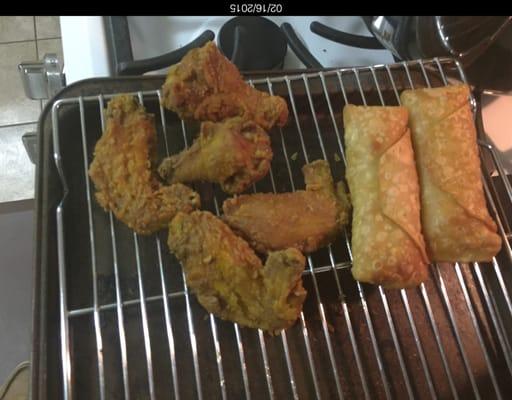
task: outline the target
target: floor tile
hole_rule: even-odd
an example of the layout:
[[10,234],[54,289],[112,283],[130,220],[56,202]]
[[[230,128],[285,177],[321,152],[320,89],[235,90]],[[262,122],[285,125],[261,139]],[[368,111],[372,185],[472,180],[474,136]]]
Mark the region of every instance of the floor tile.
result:
[[35,131],[37,128],[36,124],[27,124],[8,127],[0,127],[0,150],[1,154],[0,161],[0,191],[0,202],[14,201],[33,198],[34,194],[34,182],[35,166],[31,162],[27,154],[22,141],[22,135],[30,131]]
[[25,96],[21,79],[18,70],[18,64],[24,61],[33,61],[37,59],[35,46],[35,42],[20,42],[22,43],[0,44],[0,126],[11,124],[32,122],[38,119],[40,111],[39,102],[30,99]]
[[34,17],[30,16],[0,16],[0,42],[8,42],[28,40],[35,40],[34,29]]
[[45,39],[37,41],[38,49],[38,59],[42,59],[45,53],[56,53],[62,67],[63,64],[63,56],[62,43],[61,39]]
[[36,25],[36,29],[37,39],[54,38],[61,36],[60,27],[59,16],[35,16]]

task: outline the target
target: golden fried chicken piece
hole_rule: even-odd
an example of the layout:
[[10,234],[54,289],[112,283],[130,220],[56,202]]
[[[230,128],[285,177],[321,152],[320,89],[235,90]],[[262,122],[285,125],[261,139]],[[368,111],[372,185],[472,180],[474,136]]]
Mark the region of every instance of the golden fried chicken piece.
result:
[[90,166],[89,174],[96,187],[96,199],[104,209],[113,211],[116,217],[140,234],[150,234],[158,230],[165,228],[178,211],[189,212],[200,206],[200,199],[198,194],[186,186],[181,184],[162,186],[151,169],[151,162],[155,156],[156,134],[153,116],[146,113],[144,107],[138,104],[134,97],[126,95],[118,95],[109,102],[106,112],[107,119],[105,132],[96,144],[93,161]]
[[236,66],[223,56],[213,42],[209,42],[201,48],[191,50],[180,62],[170,68],[165,82],[163,86],[163,97],[162,102],[165,107],[175,112],[183,119],[190,119],[216,121],[220,121],[229,117],[240,116],[246,119],[253,120],[267,131],[277,124],[280,128],[286,124],[288,117],[288,108],[285,100],[278,96],[271,96],[267,93],[259,91],[246,84]]
[[201,132],[190,148],[164,160],[158,170],[160,176],[170,183],[204,181],[220,183],[224,192],[232,194],[242,192],[253,183],[265,176],[268,172],[273,155],[268,134],[260,127],[253,122],[237,117],[219,123],[205,122],[201,123]]
[[169,227],[168,246],[183,265],[187,285],[196,296],[200,304],[208,311],[223,319],[229,320],[244,326],[261,329],[273,333],[291,326],[296,320],[301,311],[306,294],[301,277],[305,264],[305,258],[299,251],[293,248],[281,251],[270,253],[264,266],[261,261],[245,241],[233,233],[231,229],[218,218],[206,211],[195,211],[189,214],[180,213],[173,219]]
[[350,205],[344,186],[341,182],[337,185],[336,192],[328,163],[322,159],[303,166],[306,185],[306,190],[279,194],[266,193],[262,194],[243,195],[226,200],[223,205],[224,219],[229,226],[247,240],[253,248],[262,253],[294,247],[305,253],[310,253],[330,243],[348,221]]

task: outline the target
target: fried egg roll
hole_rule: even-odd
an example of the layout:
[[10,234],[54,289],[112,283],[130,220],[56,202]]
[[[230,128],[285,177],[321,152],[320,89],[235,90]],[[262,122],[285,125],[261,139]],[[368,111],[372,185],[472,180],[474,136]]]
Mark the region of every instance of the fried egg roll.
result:
[[489,215],[486,205],[481,178],[480,158],[478,152],[476,130],[469,102],[469,87],[464,84],[431,89],[407,90],[401,94],[402,103],[410,112],[410,124],[420,180],[422,209],[421,216],[429,256],[434,261],[456,262],[489,261],[501,249],[501,239],[496,232],[496,225]]
[[386,288],[404,288],[418,285],[427,278],[428,259],[421,230],[420,215],[419,187],[409,129],[407,128],[408,114],[404,107],[377,107],[346,105],[343,111],[347,162],[346,176],[350,190],[353,208],[352,235],[353,277],[359,281],[382,285]]

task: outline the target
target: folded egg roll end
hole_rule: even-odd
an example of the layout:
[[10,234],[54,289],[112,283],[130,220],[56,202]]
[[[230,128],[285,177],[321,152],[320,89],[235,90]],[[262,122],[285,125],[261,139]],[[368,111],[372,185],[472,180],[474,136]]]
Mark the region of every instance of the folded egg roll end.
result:
[[386,289],[398,289],[416,287],[426,280],[428,276],[428,264],[424,263],[423,258],[421,254],[417,254],[416,257],[404,262],[398,261],[393,264],[387,260],[383,260],[381,264],[367,264],[367,267],[354,264],[352,271],[353,278],[358,281],[382,286]]
[[490,261],[500,251],[502,243],[501,237],[497,234],[495,222],[491,218],[483,220],[476,217],[453,199],[451,195],[431,184],[428,174],[423,182],[431,189],[423,194],[423,200],[425,205],[422,209],[422,217],[425,232],[428,232],[427,250],[431,258],[438,262],[479,262]]

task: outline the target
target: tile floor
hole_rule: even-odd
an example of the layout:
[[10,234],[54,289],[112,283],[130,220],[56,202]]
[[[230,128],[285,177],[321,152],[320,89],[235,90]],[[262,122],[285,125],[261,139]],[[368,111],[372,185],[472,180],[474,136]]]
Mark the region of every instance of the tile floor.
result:
[[45,53],[56,53],[62,63],[62,48],[59,17],[55,16],[0,16],[0,188],[11,187],[15,183],[19,189],[5,195],[0,189],[0,202],[26,199],[33,197],[33,188],[34,168],[25,152],[21,138],[24,133],[35,130],[37,121],[41,112],[44,101],[28,99],[25,95],[18,71],[18,63],[25,61],[41,60]]

